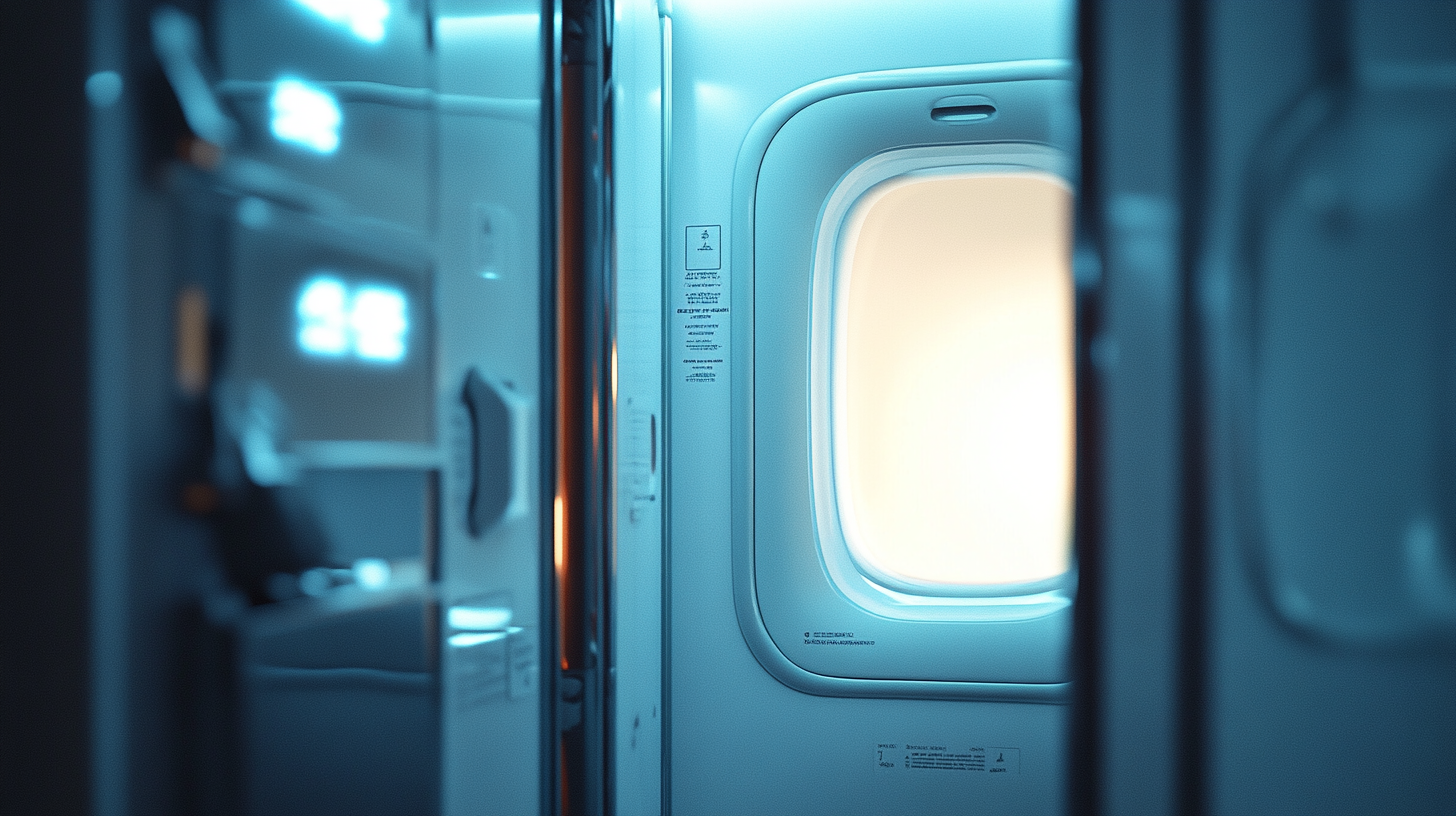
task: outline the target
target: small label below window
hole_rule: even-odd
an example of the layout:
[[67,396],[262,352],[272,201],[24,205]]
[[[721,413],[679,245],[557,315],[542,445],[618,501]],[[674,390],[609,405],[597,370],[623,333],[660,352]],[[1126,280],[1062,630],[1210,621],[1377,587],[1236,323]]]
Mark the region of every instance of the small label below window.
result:
[[804,645],[809,646],[874,646],[876,641],[850,631],[818,631],[810,630],[804,632]]
[[922,772],[937,772],[979,774],[1019,774],[1019,748],[972,746],[943,742],[884,742],[875,744],[872,761],[876,770],[887,773]]

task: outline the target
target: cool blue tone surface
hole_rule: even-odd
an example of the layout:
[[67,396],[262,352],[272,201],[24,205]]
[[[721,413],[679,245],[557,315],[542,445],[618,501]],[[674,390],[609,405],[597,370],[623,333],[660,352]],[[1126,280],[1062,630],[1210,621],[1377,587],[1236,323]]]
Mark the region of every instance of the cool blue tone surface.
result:
[[331,154],[338,149],[340,142],[339,132],[342,121],[342,113],[334,96],[323,90],[296,79],[284,78],[277,82],[270,100],[271,120],[271,131],[275,137],[284,142],[297,145],[321,154]]

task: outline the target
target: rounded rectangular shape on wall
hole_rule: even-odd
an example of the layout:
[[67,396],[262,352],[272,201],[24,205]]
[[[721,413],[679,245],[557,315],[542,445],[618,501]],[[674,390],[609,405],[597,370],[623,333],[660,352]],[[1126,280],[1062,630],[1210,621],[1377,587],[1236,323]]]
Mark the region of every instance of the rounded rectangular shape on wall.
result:
[[834,486],[844,537],[856,566],[869,577],[898,589],[934,594],[966,587],[1002,586],[1008,590],[1057,578],[1069,568],[1073,447],[1073,332],[1070,251],[1072,192],[1066,181],[1046,173],[952,168],[907,174],[878,183],[853,204],[841,230],[835,260],[831,426]]
[[1425,652],[1456,646],[1456,506],[1452,505],[1453,417],[1451,315],[1456,306],[1456,230],[1456,118],[1456,88],[1315,89],[1276,129],[1257,154],[1241,261],[1235,268],[1233,388],[1234,495],[1249,573],[1276,619],[1302,635],[1335,648]]
[[[1075,575],[1071,550],[1074,442],[1073,287],[1070,258],[1077,141],[1075,91],[1066,63],[1030,62],[845,77],[800,90],[766,112],[740,153],[734,200],[742,205],[733,236],[734,338],[734,381],[750,384],[735,420],[745,471],[734,503],[753,523],[734,527],[735,604],[744,637],[765,670],[794,689],[831,695],[1057,700],[1064,694]],[[937,108],[971,102],[994,108],[995,115],[965,125],[933,116]]]

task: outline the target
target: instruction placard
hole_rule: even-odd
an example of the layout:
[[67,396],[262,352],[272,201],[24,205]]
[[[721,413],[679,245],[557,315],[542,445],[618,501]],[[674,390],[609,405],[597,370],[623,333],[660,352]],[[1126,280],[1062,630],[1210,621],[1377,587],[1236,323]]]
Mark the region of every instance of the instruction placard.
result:
[[686,227],[685,261],[679,294],[674,305],[674,329],[679,335],[685,381],[691,383],[714,383],[725,374],[728,305],[721,268],[721,225],[693,225]]
[[1020,773],[1019,748],[980,746],[942,742],[881,742],[874,745],[873,762],[876,771],[888,773],[927,772],[1000,775],[1005,774],[1015,775]]

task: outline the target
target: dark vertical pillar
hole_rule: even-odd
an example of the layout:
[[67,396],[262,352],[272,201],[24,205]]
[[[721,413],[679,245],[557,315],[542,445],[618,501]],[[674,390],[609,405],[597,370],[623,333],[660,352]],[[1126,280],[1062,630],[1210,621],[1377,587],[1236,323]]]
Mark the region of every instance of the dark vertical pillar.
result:
[[1180,46],[1177,144],[1179,221],[1180,312],[1182,319],[1179,347],[1180,438],[1179,571],[1176,586],[1179,597],[1177,671],[1179,682],[1175,731],[1179,741],[1175,779],[1177,812],[1193,816],[1206,812],[1205,676],[1207,657],[1206,587],[1208,579],[1208,476],[1210,439],[1207,414],[1206,329],[1199,300],[1205,290],[1200,260],[1206,231],[1205,160],[1208,148],[1205,130],[1205,5],[1203,0],[1182,0],[1177,34]]
[[1091,593],[1080,615],[1079,647],[1094,654],[1080,665],[1094,673],[1078,724],[1083,730],[1072,762],[1091,765],[1072,792],[1079,813],[1164,814],[1180,809],[1180,747],[1184,734],[1181,670],[1184,659],[1184,545],[1191,524],[1184,487],[1190,462],[1185,456],[1187,433],[1184,393],[1187,359],[1182,228],[1188,215],[1183,208],[1183,10],[1176,4],[1138,0],[1105,0],[1084,5],[1084,114],[1087,119],[1088,229],[1101,243],[1103,282],[1096,331],[1089,344],[1089,360],[1098,382],[1099,463],[1091,471],[1103,498],[1094,550],[1082,555]]
[[0,5],[0,199],[0,485],[0,684],[0,813],[79,813],[89,810],[89,559],[88,214],[86,77],[88,58],[88,4],[75,0]]

